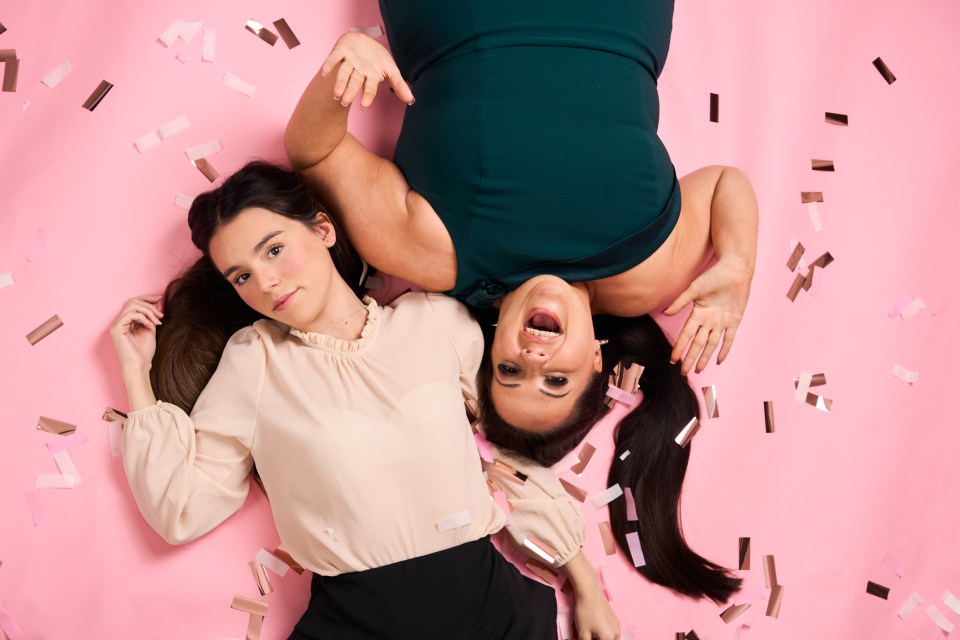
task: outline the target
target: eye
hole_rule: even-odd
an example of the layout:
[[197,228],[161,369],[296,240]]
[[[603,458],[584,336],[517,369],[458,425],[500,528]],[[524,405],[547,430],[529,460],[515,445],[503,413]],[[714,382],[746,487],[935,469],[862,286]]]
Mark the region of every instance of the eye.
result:
[[274,257],[280,254],[283,245],[278,244],[271,246],[268,250],[268,256]]
[[545,379],[546,384],[553,387],[563,387],[568,383],[568,379],[566,377],[558,376],[546,376]]
[[234,286],[239,286],[246,282],[250,277],[248,273],[240,273],[234,278],[233,282]]
[[497,367],[499,373],[504,376],[515,376],[519,374],[519,370],[515,367],[505,364],[498,364]]

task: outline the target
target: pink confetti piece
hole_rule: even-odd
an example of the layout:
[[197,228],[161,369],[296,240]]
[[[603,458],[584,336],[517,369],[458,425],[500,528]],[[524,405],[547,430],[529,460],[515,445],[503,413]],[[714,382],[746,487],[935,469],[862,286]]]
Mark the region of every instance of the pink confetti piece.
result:
[[119,457],[121,454],[122,422],[116,421],[110,421],[108,424],[108,435],[111,452],[111,457]]
[[14,640],[19,637],[22,631],[4,605],[0,602],[0,627],[9,639],[10,640]]
[[176,59],[184,65],[191,63],[202,54],[203,43],[201,39],[196,39],[192,38],[186,42],[186,44],[176,56]]
[[902,620],[904,620],[923,602],[923,598],[918,593],[913,592],[904,603],[898,613],[898,617]]
[[638,521],[638,516],[636,508],[636,504],[631,487],[624,488],[624,493],[626,505],[626,513],[628,521]]
[[627,532],[626,537],[629,550],[631,555],[631,559],[635,567],[640,567],[645,566],[645,562],[639,537],[638,532]]
[[492,497],[494,501],[500,508],[506,516],[504,526],[512,525],[512,518],[511,511],[508,500],[504,492],[500,491],[496,491]]
[[946,618],[935,605],[931,604],[926,611],[928,615],[940,629],[948,633],[952,632],[956,626],[946,619]]
[[87,443],[88,439],[86,433],[76,431],[70,435],[67,435],[47,443],[47,446],[52,455],[69,448]]
[[212,28],[204,27],[202,32],[203,36],[203,42],[201,58],[202,61],[211,63],[215,61],[216,30]]
[[178,35],[179,38],[186,43],[190,43],[200,32],[203,27],[203,21],[190,21],[183,26]]
[[589,498],[594,507],[598,509],[603,507],[624,494],[619,484],[615,484],[602,492],[594,495]]
[[919,379],[919,372],[911,371],[895,363],[892,370],[892,375],[912,385]]
[[192,205],[194,198],[182,193],[178,193],[174,199],[174,205],[178,206],[185,209],[189,210]]
[[62,474],[72,480],[74,484],[81,482],[81,478],[67,450],[55,452],[54,459]]
[[740,624],[736,629],[733,636],[733,640],[740,640],[742,632],[745,636],[745,632],[752,628],[746,624]]
[[912,300],[908,296],[902,295],[891,308],[888,312],[888,318],[894,318],[900,315],[905,308],[911,304]]
[[629,393],[615,386],[609,385],[606,394],[607,396],[631,408],[639,404],[639,397],[635,394]]
[[795,397],[794,399],[799,402],[805,402],[811,383],[813,375],[812,373],[806,371],[802,371],[799,378],[796,388]]
[[942,599],[946,606],[948,607],[957,614],[960,615],[960,599],[954,596],[950,591],[946,591],[942,596]]
[[269,569],[281,577],[285,576],[289,569],[288,565],[265,549],[261,548],[255,556],[255,561]]
[[156,131],[151,131],[134,140],[134,146],[140,154],[162,142]]
[[222,77],[221,82],[230,88],[235,90],[249,97],[253,95],[256,90],[255,86],[243,80],[230,72],[225,72]]
[[883,555],[882,563],[900,578],[902,578],[905,572],[905,567],[888,552]]
[[248,564],[255,582],[260,593],[263,596],[273,592],[273,587],[265,567],[255,560],[251,560]]
[[45,254],[49,240],[53,233],[51,229],[46,227],[40,227],[37,231],[34,242],[27,260],[28,262],[37,263],[41,262]]
[[33,521],[35,526],[39,526],[46,521],[46,517],[38,488],[33,488],[24,492],[24,495],[32,514]]
[[470,524],[472,520],[469,510],[465,510],[445,517],[437,521],[436,525],[439,532],[451,531]]
[[192,162],[202,159],[219,152],[222,151],[222,146],[219,140],[215,139],[209,142],[189,148],[185,152],[189,160]]
[[570,640],[573,638],[574,628],[570,609],[566,607],[562,607],[557,609],[557,624],[559,637],[563,640]]
[[573,465],[570,470],[577,475],[581,477],[587,466],[595,453],[596,449],[591,443],[585,443],[578,454],[578,462]]
[[52,89],[71,71],[74,65],[73,61],[66,57],[59,65],[45,76],[41,81],[43,84]]
[[380,25],[375,25],[370,27],[355,27],[350,29],[351,32],[355,32],[362,33],[367,36],[373,38],[381,37],[384,34]]
[[158,41],[166,47],[170,47],[179,36],[186,25],[186,21],[178,18],[159,36]]
[[808,214],[810,218],[814,231],[820,233],[823,229],[821,219],[819,213],[817,202],[809,202],[807,205]]
[[12,274],[8,273],[0,273],[0,289],[1,289],[14,285],[14,280]]
[[480,457],[485,461],[492,463],[494,458],[493,446],[485,437],[482,433],[478,432],[474,434],[474,436]]

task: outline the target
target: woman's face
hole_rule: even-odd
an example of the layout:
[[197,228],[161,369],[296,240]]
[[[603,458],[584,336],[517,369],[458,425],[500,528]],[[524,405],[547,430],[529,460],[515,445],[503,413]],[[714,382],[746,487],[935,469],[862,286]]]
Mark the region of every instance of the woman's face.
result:
[[336,239],[333,227],[320,213],[316,227],[310,227],[300,222],[261,208],[252,207],[243,211],[232,220],[219,228],[212,238],[209,247],[210,256],[215,266],[233,286],[246,304],[265,316],[304,331],[316,325],[340,279],[329,253]]
[[537,276],[502,298],[495,336],[491,350],[493,377],[491,384],[491,397],[496,410],[504,420],[518,428],[530,431],[545,431],[565,422],[594,373],[601,370],[602,363],[599,343],[595,340],[589,300],[585,291],[553,276]]

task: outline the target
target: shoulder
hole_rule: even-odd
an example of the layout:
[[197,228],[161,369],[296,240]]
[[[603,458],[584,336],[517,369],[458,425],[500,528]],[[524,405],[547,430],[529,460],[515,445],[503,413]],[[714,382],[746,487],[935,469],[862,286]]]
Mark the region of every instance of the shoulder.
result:
[[274,344],[284,339],[290,331],[278,323],[267,319],[260,319],[253,324],[242,328],[234,333],[227,342],[226,349],[235,351],[254,350],[262,350],[269,344]]

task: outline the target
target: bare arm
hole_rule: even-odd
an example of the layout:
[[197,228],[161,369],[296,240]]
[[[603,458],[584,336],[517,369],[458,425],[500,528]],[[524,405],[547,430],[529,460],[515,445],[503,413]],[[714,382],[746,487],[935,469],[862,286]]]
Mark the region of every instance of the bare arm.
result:
[[575,621],[577,629],[577,638],[587,640],[594,638],[602,640],[617,640],[621,637],[619,621],[606,598],[598,575],[581,550],[561,568],[570,581],[575,593]]

